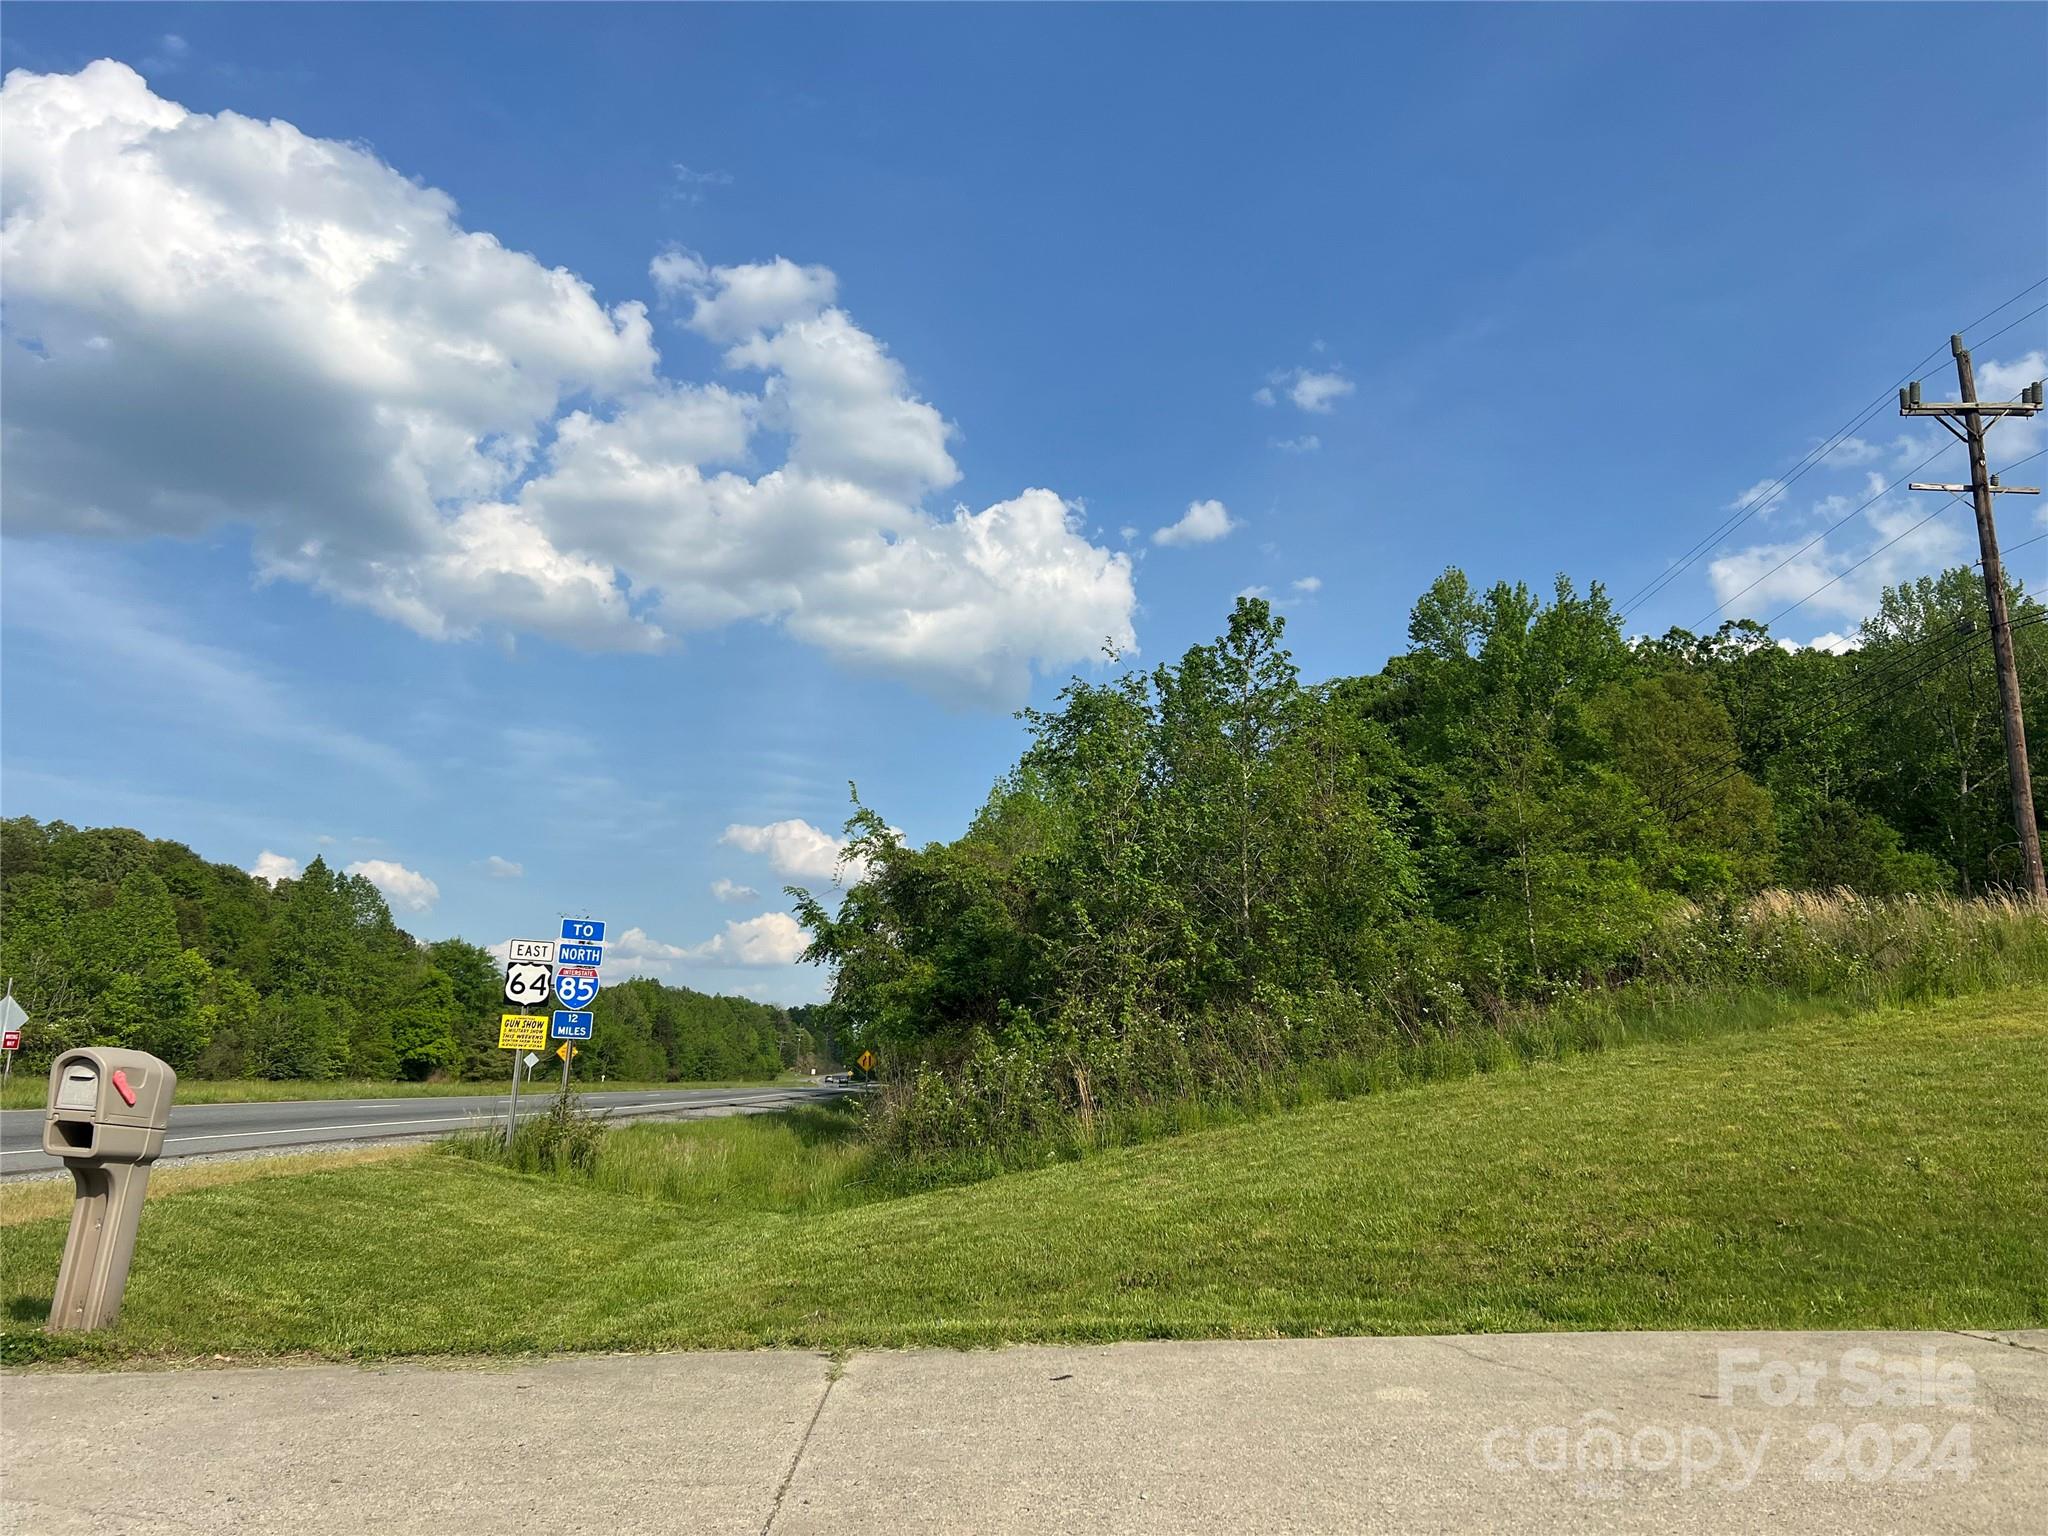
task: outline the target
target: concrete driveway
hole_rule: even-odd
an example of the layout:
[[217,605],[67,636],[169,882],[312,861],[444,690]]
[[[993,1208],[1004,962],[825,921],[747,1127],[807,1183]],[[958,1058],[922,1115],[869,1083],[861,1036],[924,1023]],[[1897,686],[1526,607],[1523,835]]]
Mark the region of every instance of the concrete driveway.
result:
[[18,1533],[257,1532],[748,1532],[1426,1532],[2041,1532],[2048,1529],[2048,1333],[1543,1335],[1133,1344],[860,1354],[838,1366],[817,1355],[777,1352],[560,1359],[533,1363],[11,1374],[0,1382],[0,1528]]

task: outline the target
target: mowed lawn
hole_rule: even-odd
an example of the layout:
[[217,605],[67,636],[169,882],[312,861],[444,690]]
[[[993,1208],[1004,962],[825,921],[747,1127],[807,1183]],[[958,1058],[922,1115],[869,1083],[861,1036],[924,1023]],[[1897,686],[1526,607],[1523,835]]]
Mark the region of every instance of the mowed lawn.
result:
[[838,1347],[1138,1338],[1617,1328],[2016,1327],[2048,1324],[2048,987],[1665,1045],[1651,1045],[1309,1109],[945,1190],[804,1214],[656,1200],[419,1153],[372,1165],[206,1186],[150,1202],[121,1324],[102,1338],[45,1342],[38,1332],[65,1228],[48,1218],[1,1230],[8,1357],[167,1358],[309,1354],[336,1357],[759,1345]]

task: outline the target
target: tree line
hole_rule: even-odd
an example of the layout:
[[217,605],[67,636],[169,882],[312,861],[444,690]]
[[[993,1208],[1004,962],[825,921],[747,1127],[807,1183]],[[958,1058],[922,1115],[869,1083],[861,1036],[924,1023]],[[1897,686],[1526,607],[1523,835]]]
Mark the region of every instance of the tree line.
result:
[[[1035,1061],[1085,1106],[1089,1054],[1152,1030],[1182,1071],[1195,1022],[1229,1011],[1282,1035],[1331,999],[1422,1032],[1631,974],[1653,929],[1675,913],[1723,910],[1771,887],[1897,897],[2007,889],[2019,874],[1981,583],[1963,568],[1887,589],[1853,652],[1784,648],[1754,622],[1631,638],[1604,592],[1559,578],[1548,596],[1505,582],[1480,590],[1451,568],[1412,606],[1405,650],[1376,672],[1306,684],[1284,645],[1284,620],[1262,598],[1240,597],[1223,636],[1151,671],[1069,683],[1051,709],[1024,711],[1030,743],[959,839],[912,848],[859,799],[847,831],[868,872],[835,909],[794,890],[815,958],[834,969],[829,1012],[854,1051],[870,1043],[896,1064]],[[2044,710],[2030,742],[2037,786],[2048,782],[2048,629],[2041,604],[2014,585],[2009,596],[2023,685]]]
[[[496,1047],[504,976],[491,952],[457,937],[423,944],[398,927],[376,886],[315,859],[299,877],[270,884],[228,864],[206,862],[185,845],[122,828],[84,829],[22,817],[0,821],[0,960],[30,1018],[24,1065],[34,1069],[73,1044],[109,1044],[149,1050],[188,1075],[217,1078],[420,1080],[435,1078],[493,1079],[509,1073],[509,1054]],[[642,1081],[766,1078],[814,1060],[819,1036],[779,1007],[638,978],[607,985],[594,1002],[594,1038],[581,1047],[578,1076]]]

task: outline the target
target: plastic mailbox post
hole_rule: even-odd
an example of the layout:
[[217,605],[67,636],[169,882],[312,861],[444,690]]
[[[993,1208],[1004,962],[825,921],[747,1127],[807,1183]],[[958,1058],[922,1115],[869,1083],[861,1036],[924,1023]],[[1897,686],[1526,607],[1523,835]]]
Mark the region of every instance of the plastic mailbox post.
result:
[[111,1324],[118,1314],[132,1258],[138,1222],[153,1162],[161,1152],[177,1076],[166,1063],[144,1052],[110,1048],[78,1048],[59,1054],[51,1067],[42,1150],[65,1161],[75,1181],[75,1205],[46,1329],[52,1332],[97,1328]]

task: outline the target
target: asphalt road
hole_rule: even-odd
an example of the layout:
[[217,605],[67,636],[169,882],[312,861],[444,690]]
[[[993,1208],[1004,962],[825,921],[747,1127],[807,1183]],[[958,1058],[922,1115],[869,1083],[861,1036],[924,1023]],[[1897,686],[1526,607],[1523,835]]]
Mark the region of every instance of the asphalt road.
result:
[[[198,1155],[445,1134],[484,1119],[504,1119],[506,1093],[451,1097],[417,1097],[174,1105],[162,1156],[165,1160]],[[688,1118],[721,1113],[758,1111],[832,1099],[849,1090],[794,1083],[750,1087],[583,1093],[587,1106],[618,1116]],[[0,1176],[57,1170],[62,1164],[41,1151],[43,1110],[0,1110]],[[544,1081],[521,1093],[520,1118],[546,1111],[549,1087]]]

